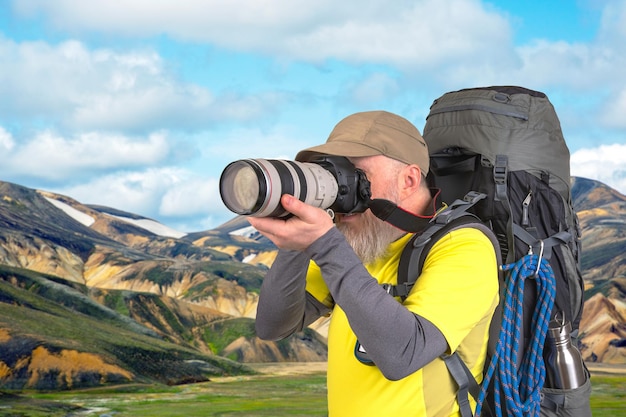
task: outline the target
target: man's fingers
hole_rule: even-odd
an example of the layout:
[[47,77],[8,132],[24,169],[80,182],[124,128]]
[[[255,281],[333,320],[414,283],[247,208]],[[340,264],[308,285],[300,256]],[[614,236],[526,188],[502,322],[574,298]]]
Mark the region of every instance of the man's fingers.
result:
[[304,203],[299,200],[293,196],[288,194],[284,194],[281,198],[281,203],[284,209],[297,216],[300,217],[301,212],[304,207]]
[[281,201],[282,206],[289,212],[291,213],[307,224],[313,224],[319,222],[320,210],[309,205],[301,201],[295,197],[291,195],[286,194],[282,196]]
[[290,195],[283,195],[281,198],[281,203],[286,210],[295,216],[284,219],[268,218],[250,218],[248,222],[280,248],[287,249],[304,250],[314,241],[334,226],[332,220],[325,211],[307,204]]

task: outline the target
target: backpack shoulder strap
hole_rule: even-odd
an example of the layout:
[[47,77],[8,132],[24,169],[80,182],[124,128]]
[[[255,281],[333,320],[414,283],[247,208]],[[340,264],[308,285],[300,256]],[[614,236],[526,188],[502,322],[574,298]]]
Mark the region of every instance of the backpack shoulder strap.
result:
[[426,257],[431,248],[440,238],[453,230],[465,227],[472,227],[480,229],[493,241],[495,237],[490,229],[476,216],[467,211],[487,195],[471,191],[464,198],[457,200],[433,218],[423,232],[415,235],[408,242],[403,251],[399,262],[397,282],[395,286],[387,284],[382,285],[391,295],[401,297],[404,301],[421,272]]
[[[471,227],[481,230],[490,240],[496,252],[498,264],[501,264],[500,245],[493,231],[476,216],[467,211],[487,195],[471,191],[461,200],[457,200],[451,205],[431,220],[430,224],[423,232],[412,237],[403,250],[399,263],[397,285],[393,286],[386,284],[382,286],[392,295],[400,297],[404,300],[420,275],[426,256],[435,243],[442,237],[451,231],[467,227]],[[469,401],[469,394],[477,400],[479,393],[479,386],[472,374],[458,354],[455,352],[451,355],[445,355],[441,357],[458,387],[457,399],[462,417],[472,417],[472,412]]]

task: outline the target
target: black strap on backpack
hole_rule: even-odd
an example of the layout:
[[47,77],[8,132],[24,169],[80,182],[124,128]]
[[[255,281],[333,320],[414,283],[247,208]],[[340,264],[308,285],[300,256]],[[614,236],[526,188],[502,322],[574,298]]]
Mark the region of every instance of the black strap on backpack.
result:
[[457,400],[459,407],[460,413],[462,417],[473,417],[473,415],[469,399],[470,394],[477,402],[480,394],[480,387],[470,370],[457,353],[456,352],[451,355],[443,355],[441,356],[450,374],[458,386],[457,393]]

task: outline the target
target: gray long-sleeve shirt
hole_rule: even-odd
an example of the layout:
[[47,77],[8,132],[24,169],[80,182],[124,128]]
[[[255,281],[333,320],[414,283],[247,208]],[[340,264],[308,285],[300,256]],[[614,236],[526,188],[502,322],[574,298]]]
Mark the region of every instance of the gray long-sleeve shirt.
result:
[[262,339],[279,340],[301,330],[321,316],[330,313],[331,309],[306,292],[306,273],[311,259],[320,267],[325,282],[335,303],[345,311],[351,327],[361,344],[366,347],[369,356],[387,378],[391,380],[400,379],[414,372],[444,353],[448,346],[442,332],[426,319],[411,312],[386,292],[368,272],[340,232],[334,227],[303,252],[281,250],[262,284],[256,320],[257,335]]

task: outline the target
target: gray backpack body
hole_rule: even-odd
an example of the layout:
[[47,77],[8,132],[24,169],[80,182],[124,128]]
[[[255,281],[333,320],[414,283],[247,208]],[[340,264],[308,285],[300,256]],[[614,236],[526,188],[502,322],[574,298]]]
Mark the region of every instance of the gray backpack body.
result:
[[554,271],[557,285],[557,298],[553,313],[563,312],[574,330],[578,329],[584,302],[584,283],[580,272],[581,234],[576,213],[573,209],[570,186],[570,155],[554,108],[545,94],[519,87],[489,87],[468,89],[447,93],[433,102],[423,133],[430,150],[432,180],[442,191],[442,199],[449,203],[464,196],[470,191],[487,194],[486,198],[477,203],[473,212],[494,231],[500,243],[503,262],[511,263],[533,250],[538,254],[539,242],[558,237],[552,246],[544,248],[544,256],[549,260]]

